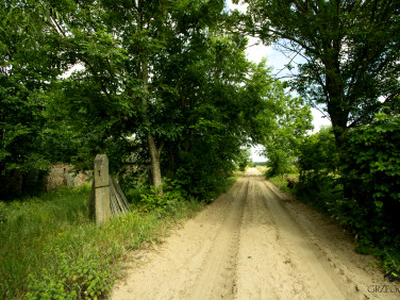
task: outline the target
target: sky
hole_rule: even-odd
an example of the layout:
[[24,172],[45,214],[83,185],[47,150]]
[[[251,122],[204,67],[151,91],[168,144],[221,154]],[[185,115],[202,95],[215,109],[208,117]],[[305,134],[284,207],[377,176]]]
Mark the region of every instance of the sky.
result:
[[[267,58],[267,66],[272,67],[272,73],[274,76],[276,73],[279,78],[289,74],[289,71],[283,67],[288,63],[288,59],[278,50],[273,46],[264,46],[261,42],[254,38],[249,38],[249,46],[246,51],[247,57],[250,60],[256,63],[260,62],[262,58]],[[323,126],[330,125],[331,123],[329,119],[323,117],[323,115],[316,109],[312,108],[314,131],[312,132],[318,132],[322,125]],[[253,161],[258,162],[264,161],[267,159],[264,157],[259,155],[259,152],[263,150],[262,146],[257,146],[252,148],[252,157]],[[246,5],[233,5],[231,0],[226,0],[227,7],[231,9],[237,9],[243,12],[247,11],[246,10]]]

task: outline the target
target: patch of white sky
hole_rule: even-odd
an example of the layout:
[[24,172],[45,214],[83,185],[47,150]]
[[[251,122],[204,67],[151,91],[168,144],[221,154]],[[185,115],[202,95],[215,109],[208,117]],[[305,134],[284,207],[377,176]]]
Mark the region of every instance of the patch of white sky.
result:
[[73,65],[67,70],[62,74],[59,77],[63,79],[70,77],[74,72],[76,72],[84,70],[85,68],[83,64],[79,62]]
[[[247,58],[255,63],[259,63],[263,58],[267,58],[267,66],[272,67],[272,75],[278,78],[284,78],[290,76],[295,70],[289,71],[286,66],[292,58],[286,56],[278,49],[277,45],[266,46],[258,39],[253,37],[249,37],[249,46],[246,51]],[[314,129],[312,133],[318,132],[322,126],[332,125],[331,124],[330,120],[324,116],[318,109],[311,108],[313,119],[313,123]],[[264,150],[263,146],[259,145],[257,146],[253,146],[251,150],[252,154],[252,158],[254,162],[259,162],[266,161],[266,157],[261,154]],[[226,5],[227,9],[232,10],[236,9],[242,12],[246,12],[247,4],[239,3],[239,5],[232,4],[232,0],[226,0]],[[297,63],[301,62],[302,58],[299,56],[293,60],[293,66]],[[297,96],[297,93],[291,92],[293,96]]]

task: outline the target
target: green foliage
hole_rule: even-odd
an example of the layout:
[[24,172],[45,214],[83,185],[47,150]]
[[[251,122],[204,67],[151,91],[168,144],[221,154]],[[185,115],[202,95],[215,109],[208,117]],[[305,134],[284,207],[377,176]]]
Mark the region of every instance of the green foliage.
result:
[[300,147],[299,152],[299,159],[298,164],[300,169],[306,171],[313,170],[318,173],[319,172],[323,172],[327,174],[334,172],[336,172],[339,162],[339,154],[335,142],[334,133],[333,135],[332,127],[322,127],[319,132],[308,137],[304,141]]
[[57,38],[57,34],[49,24],[49,19],[45,19],[44,5],[35,1],[24,1],[10,0],[0,6],[0,17],[2,21],[0,25],[0,182],[0,196],[2,200],[18,197],[31,191],[32,186],[40,187],[44,184],[42,178],[38,178],[33,184],[28,183],[32,180],[32,173],[47,171],[49,163],[73,154],[74,137],[67,128],[59,115],[55,116],[59,123],[49,121],[49,100],[48,93],[53,87],[52,83],[63,71],[67,60],[60,51],[60,44]]
[[296,188],[296,193],[299,198],[326,214],[330,208],[330,204],[341,198],[342,188],[338,181],[338,160],[339,154],[337,149],[333,132],[331,127],[324,127],[317,133],[310,136],[305,139],[299,149],[298,167],[300,172],[299,181]]
[[246,167],[250,165],[252,165],[251,154],[251,152],[249,148],[245,149],[241,149],[240,154],[239,153],[237,160],[236,158],[236,163],[239,169],[239,171],[245,171]]
[[163,194],[161,197],[159,194],[156,187],[151,186],[149,192],[145,194],[141,194],[141,198],[137,205],[138,205],[139,209],[146,212],[149,212],[157,210],[160,212],[172,213],[173,214],[181,210],[184,205],[185,207],[185,198],[187,197],[186,193],[176,181],[170,181],[165,178],[164,181]]
[[280,175],[272,177],[268,177],[268,180],[277,186],[281,190],[293,195],[296,195],[296,189],[295,189],[288,187],[288,180],[291,180],[295,182],[298,180],[299,174],[297,173],[290,173],[286,176],[282,176]]
[[397,63],[400,58],[400,46],[398,42],[400,33],[399,8],[397,1],[378,0],[374,1],[323,1],[311,2],[307,0],[245,0],[249,4],[246,16],[241,17],[249,33],[258,36],[266,43],[275,42],[292,59],[287,68],[294,69],[293,61],[299,54],[304,59],[292,75],[292,83],[297,92],[329,115],[333,125],[337,144],[340,145],[340,136],[348,129],[357,126],[369,124],[376,113],[384,106],[389,107],[394,111],[399,111],[397,100],[400,92],[398,77],[400,73]]
[[5,223],[7,220],[6,208],[6,204],[2,202],[0,202],[0,224]]
[[[121,166],[124,159],[134,152],[138,164],[157,164],[160,157],[162,174],[179,181],[184,189],[200,199],[206,198],[218,188],[219,180],[225,180],[231,175],[241,147],[260,140],[274,118],[274,114],[282,93],[278,82],[272,79],[264,62],[256,66],[247,61],[245,54],[247,40],[243,35],[231,34],[225,30],[224,20],[227,16],[223,10],[223,1],[163,1],[153,5],[138,5],[128,2],[118,2],[119,10],[115,10],[115,4],[109,1],[97,2],[90,1],[77,12],[70,8],[60,8],[60,13],[67,17],[63,20],[55,20],[73,32],[74,36],[64,35],[67,42],[67,53],[81,63],[85,68],[61,82],[62,91],[57,100],[69,109],[71,118],[78,124],[92,155],[96,152],[104,152],[116,160],[113,166]],[[126,137],[135,137],[126,143]],[[150,173],[158,169],[152,166]]]
[[121,186],[127,199],[129,203],[135,205],[140,202],[142,195],[148,194],[150,192],[150,188],[148,185],[142,184],[135,184],[137,185],[125,183],[125,186]]
[[400,202],[400,192],[399,188],[400,180],[400,169],[399,165],[400,161],[400,121],[399,117],[394,117],[383,114],[378,114],[371,125],[349,132],[348,137],[348,142],[349,147],[343,155],[344,164],[342,166],[343,175],[345,180],[351,181],[351,194],[357,198],[359,192],[363,192],[359,195],[364,199],[367,194],[373,200],[377,210],[382,209],[383,205],[382,201],[388,201],[395,203]]
[[277,176],[292,172],[293,170],[293,166],[289,160],[288,154],[283,151],[284,150],[276,150],[268,154],[269,155],[267,165],[268,169],[266,173],[266,177],[268,178]]
[[[342,180],[346,182],[345,201],[353,203],[354,209],[348,212],[341,210],[337,217],[348,218],[353,230],[359,235],[361,240],[374,245],[384,244],[388,246],[394,246],[395,237],[399,235],[400,222],[397,213],[400,208],[400,169],[399,165],[400,159],[400,120],[398,116],[390,116],[382,113],[377,114],[372,124],[348,132],[346,136],[348,147],[342,154],[343,165],[341,166]],[[349,220],[357,213],[357,223]]]
[[277,88],[280,95],[278,102],[279,107],[276,120],[264,139],[263,144],[265,147],[265,154],[268,158],[267,167],[268,165],[267,177],[272,177],[295,171],[293,165],[294,165],[298,151],[299,146],[304,139],[306,132],[312,128],[311,122],[312,118],[310,109],[301,98],[294,98],[289,95],[285,95],[284,86],[278,83]]
[[[225,27],[228,16],[224,9],[224,1],[143,1],[87,1],[83,3],[74,1],[46,2],[11,0],[1,11],[4,21],[2,25],[2,72],[0,93],[6,105],[0,116],[1,145],[0,150],[0,171],[2,178],[11,178],[16,188],[25,171],[33,169],[46,170],[49,162],[72,162],[79,168],[90,168],[96,153],[108,153],[111,171],[122,175],[125,161],[134,162],[143,173],[153,176],[153,184],[161,177],[161,172],[174,180],[178,180],[184,189],[200,199],[211,199],[220,185],[224,186],[235,167],[233,162],[240,160],[240,147],[261,141],[269,127],[274,123],[284,95],[282,85],[271,77],[264,61],[257,66],[247,61],[245,53],[248,40],[243,34],[233,34]],[[57,76],[74,66],[80,67],[69,76]],[[21,25],[14,20],[21,18]],[[143,167],[151,163],[151,168]]]
[[70,259],[64,254],[59,254],[58,268],[54,276],[48,275],[48,270],[42,269],[42,279],[38,279],[30,275],[28,281],[28,290],[31,291],[26,294],[26,298],[34,300],[39,299],[95,299],[108,294],[112,287],[114,280],[110,263],[102,260],[100,256],[88,259],[81,259],[77,262]]
[[[279,96],[272,90],[278,84],[272,79],[264,62],[258,66],[250,64],[245,60],[242,54],[245,46],[245,42],[231,38],[218,38],[216,40],[218,48],[212,51],[217,51],[222,47],[237,56],[236,65],[228,67],[243,76],[250,72],[245,86],[241,86],[239,81],[220,79],[208,76],[207,73],[191,71],[183,74],[185,79],[182,83],[182,98],[187,105],[181,113],[183,119],[179,122],[186,123],[184,133],[175,141],[167,141],[164,147],[162,159],[162,166],[167,174],[178,181],[185,190],[196,198],[209,201],[217,194],[220,187],[225,185],[224,181],[231,176],[236,167],[234,162],[240,160],[242,147],[251,143],[250,138],[255,142],[262,140],[265,132],[275,118],[274,112]],[[210,73],[214,70],[215,58],[210,56],[205,48],[201,51],[196,53],[203,61],[203,68],[207,67]],[[199,85],[198,81],[203,84],[199,86],[201,93],[192,98],[191,93],[196,93],[197,87],[193,91],[193,86]],[[190,64],[186,66],[191,70],[195,67]],[[220,63],[231,64],[224,60]],[[198,63],[197,59],[191,63]],[[202,54],[207,56],[202,58]],[[204,47],[208,47],[206,43]]]
[[296,188],[296,193],[298,197],[324,213],[328,214],[353,233],[357,242],[356,250],[361,253],[374,253],[382,260],[385,267],[395,267],[399,262],[398,249],[400,245],[398,236],[400,225],[397,213],[400,208],[399,194],[400,172],[397,167],[400,153],[399,117],[382,114],[378,114],[371,125],[347,131],[345,136],[347,148],[340,151],[336,148],[334,136],[331,128],[326,128],[306,139],[300,148],[300,154],[298,164],[300,172],[299,182]]

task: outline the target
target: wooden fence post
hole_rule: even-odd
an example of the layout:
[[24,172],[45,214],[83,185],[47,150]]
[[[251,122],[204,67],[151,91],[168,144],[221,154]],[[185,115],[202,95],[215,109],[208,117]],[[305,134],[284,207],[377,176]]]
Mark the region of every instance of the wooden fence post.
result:
[[95,193],[94,197],[95,203],[95,216],[96,224],[100,225],[104,224],[108,222],[111,216],[110,203],[110,184],[109,167],[109,163],[107,155],[103,154],[99,154],[95,157],[94,164],[94,181]]

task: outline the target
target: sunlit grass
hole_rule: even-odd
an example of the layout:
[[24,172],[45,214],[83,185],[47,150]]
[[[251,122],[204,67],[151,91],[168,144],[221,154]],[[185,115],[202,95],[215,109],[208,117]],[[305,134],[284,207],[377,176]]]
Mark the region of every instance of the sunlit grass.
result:
[[[112,285],[113,280],[117,274],[119,261],[124,258],[130,250],[156,243],[161,235],[166,231],[175,220],[193,215],[195,211],[200,209],[201,205],[194,202],[188,202],[173,214],[167,214],[156,211],[149,213],[143,213],[135,210],[124,216],[113,218],[109,224],[101,228],[97,227],[87,216],[87,201],[89,197],[90,187],[83,187],[78,189],[62,188],[37,198],[32,198],[0,205],[0,299],[7,299],[24,298],[29,290],[31,299],[46,297],[52,298],[51,293],[61,293],[59,289],[69,291],[78,286],[79,293],[87,293],[86,288],[90,291],[89,284],[93,284],[95,278],[87,279],[88,283],[82,280],[85,270],[90,266],[92,274],[103,274],[104,282],[96,283],[101,293],[106,293]],[[79,277],[80,269],[83,275]]]

